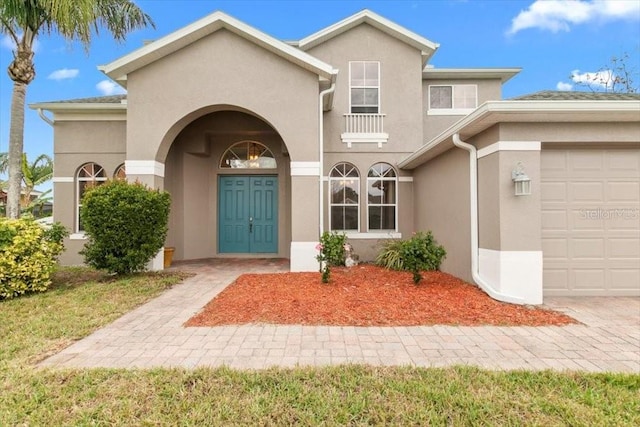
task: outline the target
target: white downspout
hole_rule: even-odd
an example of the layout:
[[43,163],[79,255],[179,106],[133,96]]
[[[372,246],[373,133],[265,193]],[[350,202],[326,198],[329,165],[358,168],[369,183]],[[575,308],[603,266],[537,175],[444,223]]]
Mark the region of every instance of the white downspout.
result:
[[477,157],[477,151],[475,146],[462,141],[457,133],[452,137],[454,145],[469,152],[470,188],[471,241],[471,261],[472,277],[476,284],[494,299],[501,301],[518,304],[525,304],[525,300],[522,298],[501,293],[495,290],[492,285],[480,276],[478,256],[479,252],[479,237],[478,214]]
[[323,178],[324,142],[324,134],[323,130],[324,128],[323,117],[324,97],[328,94],[333,93],[335,89],[335,82],[333,82],[329,88],[319,93],[319,128],[318,132],[319,136],[319,205],[319,237],[321,237],[324,231],[324,214],[323,203],[324,199],[323,190],[324,185]]
[[54,121],[47,117],[44,113],[42,108],[38,108],[37,111],[40,118],[48,124],[53,127],[54,125]]

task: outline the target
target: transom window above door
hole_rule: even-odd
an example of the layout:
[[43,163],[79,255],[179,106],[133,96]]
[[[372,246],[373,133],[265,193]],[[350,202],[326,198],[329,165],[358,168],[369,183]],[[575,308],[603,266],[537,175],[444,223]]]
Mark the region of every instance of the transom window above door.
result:
[[221,159],[220,168],[247,169],[275,169],[277,165],[274,155],[266,146],[258,142],[252,141],[243,141],[235,144],[225,151]]
[[353,61],[349,63],[350,71],[350,113],[355,114],[380,114],[380,100],[379,96],[380,84],[380,63],[377,61]]

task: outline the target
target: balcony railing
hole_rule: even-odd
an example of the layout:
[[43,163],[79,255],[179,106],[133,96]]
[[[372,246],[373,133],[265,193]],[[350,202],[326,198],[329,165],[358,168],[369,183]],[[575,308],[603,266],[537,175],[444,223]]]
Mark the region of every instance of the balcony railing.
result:
[[345,131],[341,135],[343,143],[344,141],[350,149],[352,143],[377,143],[380,148],[388,139],[388,134],[384,132],[384,114],[345,114]]

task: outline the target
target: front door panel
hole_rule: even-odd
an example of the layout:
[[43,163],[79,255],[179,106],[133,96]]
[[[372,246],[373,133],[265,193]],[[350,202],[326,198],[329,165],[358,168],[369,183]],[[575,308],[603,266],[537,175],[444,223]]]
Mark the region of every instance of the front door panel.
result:
[[278,230],[277,223],[278,219],[277,210],[278,203],[277,188],[278,184],[277,177],[259,176],[221,176],[219,182],[219,253],[278,253]]

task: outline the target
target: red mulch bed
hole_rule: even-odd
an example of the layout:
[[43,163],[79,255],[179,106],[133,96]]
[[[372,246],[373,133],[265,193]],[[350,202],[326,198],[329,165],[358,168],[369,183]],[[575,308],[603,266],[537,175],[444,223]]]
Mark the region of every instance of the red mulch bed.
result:
[[332,268],[330,284],[321,284],[320,273],[244,274],[207,304],[203,311],[188,320],[185,326],[209,326],[254,323],[318,325],[381,326],[444,325],[483,325],[520,326],[564,325],[578,322],[568,316],[557,312],[526,306],[514,305],[493,300],[477,287],[443,272],[425,272],[419,285],[413,285],[411,273],[387,270],[373,265],[362,265],[351,268]]

